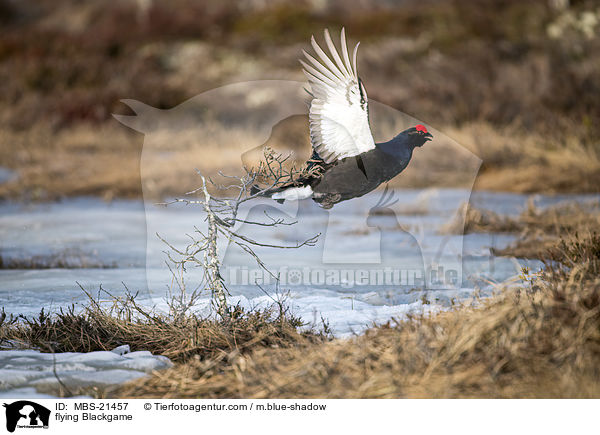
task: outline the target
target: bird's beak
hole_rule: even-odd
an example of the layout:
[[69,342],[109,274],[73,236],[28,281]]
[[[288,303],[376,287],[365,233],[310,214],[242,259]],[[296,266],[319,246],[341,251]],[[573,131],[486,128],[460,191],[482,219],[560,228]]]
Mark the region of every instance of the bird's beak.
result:
[[433,136],[431,133],[427,132],[424,136],[428,142],[429,141],[432,140]]

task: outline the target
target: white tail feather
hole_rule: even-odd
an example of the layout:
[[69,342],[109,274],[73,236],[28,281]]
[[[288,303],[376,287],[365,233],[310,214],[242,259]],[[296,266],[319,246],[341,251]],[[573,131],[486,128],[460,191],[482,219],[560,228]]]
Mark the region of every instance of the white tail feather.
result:
[[279,200],[297,200],[311,198],[313,194],[311,186],[305,186],[301,187],[292,187],[276,193],[271,196],[272,199]]

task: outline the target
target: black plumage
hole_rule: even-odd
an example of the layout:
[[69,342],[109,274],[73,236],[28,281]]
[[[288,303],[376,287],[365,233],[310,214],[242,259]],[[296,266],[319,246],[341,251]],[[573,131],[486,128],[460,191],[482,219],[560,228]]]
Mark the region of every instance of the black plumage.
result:
[[315,151],[307,163],[304,173],[310,175],[300,177],[293,182],[262,192],[266,197],[289,189],[308,186],[312,189],[312,199],[325,208],[330,208],[337,203],[343,201],[362,196],[377,188],[381,184],[389,181],[404,170],[408,165],[412,157],[414,148],[420,147],[433,137],[422,125],[405,130],[388,142],[377,143],[374,149],[360,154],[356,156],[348,157],[329,163],[324,162]]

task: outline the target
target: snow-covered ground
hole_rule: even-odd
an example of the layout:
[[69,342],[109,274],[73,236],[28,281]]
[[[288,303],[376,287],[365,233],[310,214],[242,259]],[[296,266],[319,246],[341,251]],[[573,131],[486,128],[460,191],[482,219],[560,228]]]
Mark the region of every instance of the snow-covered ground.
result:
[[[471,297],[475,289],[485,296],[494,290],[493,284],[514,280],[523,264],[536,269],[540,263],[493,257],[489,248],[506,246],[515,236],[500,234],[472,234],[465,236],[440,233],[440,229],[453,220],[462,203],[470,200],[472,205],[505,214],[517,214],[525,207],[529,197],[524,195],[478,192],[471,196],[469,191],[459,189],[397,190],[393,196],[399,202],[375,209],[381,195],[380,191],[337,205],[330,211],[322,210],[310,201],[280,205],[272,202],[258,203],[243,211],[251,217],[264,219],[264,211],[274,218],[282,217],[298,221],[296,225],[274,228],[245,226],[240,231],[262,242],[292,245],[316,234],[321,234],[316,246],[291,249],[260,248],[256,251],[270,269],[282,278],[279,292],[288,292],[286,302],[294,313],[309,323],[319,325],[324,318],[336,335],[343,336],[360,332],[373,324],[401,318],[410,312],[443,309],[454,301]],[[165,263],[167,246],[156,237],[157,233],[174,246],[185,247],[196,227],[204,225],[201,207],[177,205],[165,207],[142,201],[114,201],[108,204],[95,199],[79,198],[56,203],[28,205],[0,203],[0,254],[4,268],[0,270],[0,296],[5,312],[35,316],[41,308],[52,311],[64,306],[83,303],[86,298],[79,285],[93,293],[101,286],[116,296],[127,289],[139,292],[138,302],[162,309],[167,288],[174,283]],[[43,354],[33,351],[1,351],[0,356],[0,394],[27,396],[33,387],[56,381],[53,370],[55,360],[62,382],[102,384],[108,381],[117,383],[143,375],[149,370],[168,366],[168,361],[142,353]],[[265,306],[277,297],[274,282],[268,282],[250,257],[233,245],[222,250],[223,274],[231,293],[231,302],[250,307]],[[537,205],[545,206],[568,200],[584,201],[598,198],[589,196],[537,196],[533,197]],[[192,268],[187,273],[188,289],[200,283],[201,270]],[[207,311],[207,297],[198,306],[199,311]]]

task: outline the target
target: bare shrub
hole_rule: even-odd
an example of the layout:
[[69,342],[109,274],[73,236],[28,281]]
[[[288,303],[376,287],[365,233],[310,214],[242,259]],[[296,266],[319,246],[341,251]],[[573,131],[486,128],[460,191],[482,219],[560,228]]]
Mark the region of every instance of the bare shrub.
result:
[[[218,184],[206,178],[198,171],[202,186],[188,193],[188,196],[199,194],[200,199],[179,198],[164,204],[182,203],[189,205],[200,205],[205,213],[206,228],[201,229],[196,227],[190,242],[183,250],[177,248],[162,238],[161,239],[169,248],[167,254],[170,262],[175,266],[175,270],[171,270],[175,282],[179,288],[179,296],[170,295],[169,305],[175,316],[184,315],[199,297],[201,292],[198,288],[188,295],[185,284],[184,274],[188,266],[193,265],[203,268],[204,273],[202,286],[211,293],[211,303],[216,313],[223,319],[231,315],[227,302],[228,291],[220,272],[219,247],[221,243],[234,243],[256,261],[257,265],[270,274],[274,279],[278,280],[254,251],[253,247],[267,247],[279,249],[295,249],[305,246],[314,246],[320,234],[292,245],[271,244],[252,239],[234,229],[235,225],[240,224],[273,227],[284,225],[292,225],[297,223],[273,218],[266,213],[264,221],[243,220],[238,218],[239,209],[243,204],[260,196],[264,191],[278,186],[298,177],[302,172],[294,169],[286,169],[285,164],[287,158],[265,147],[264,159],[256,169],[247,169],[244,176],[228,176],[218,172],[221,176],[231,181],[226,185]],[[211,194],[209,188],[229,192],[233,189],[237,194],[231,197],[222,197]],[[259,180],[268,187],[253,189]]]

